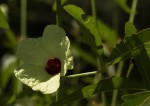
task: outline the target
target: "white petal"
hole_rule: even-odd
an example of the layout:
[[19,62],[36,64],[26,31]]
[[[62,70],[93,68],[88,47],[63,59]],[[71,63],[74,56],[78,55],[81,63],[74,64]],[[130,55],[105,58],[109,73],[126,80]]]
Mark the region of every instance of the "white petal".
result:
[[46,50],[50,53],[51,53],[53,57],[58,58],[61,60],[61,67],[62,65],[61,69],[62,67],[61,72],[61,76],[64,76],[66,74],[66,70],[68,69],[72,69],[73,67],[73,59],[70,53],[70,42],[68,38],[65,33],[65,31],[61,28],[55,25],[48,25],[45,29],[43,33],[43,45],[44,45]]
[[42,82],[33,87],[33,90],[40,90],[43,94],[47,94],[51,93],[56,92],[59,87],[60,83],[60,74],[58,74],[54,76],[47,81],[46,82]]
[[68,46],[64,46],[62,43],[62,42],[66,37],[65,31],[59,27],[55,25],[48,25],[44,30],[42,40],[43,38],[43,45],[44,45],[46,50],[54,56],[57,56],[59,59],[60,55],[60,54],[64,53],[65,50],[64,47],[66,48]]
[[29,86],[34,90],[40,91],[45,94],[52,93],[56,91],[57,91],[57,90],[59,87],[60,74],[59,74],[52,76],[47,73],[43,67],[39,67],[32,65],[27,64],[23,64],[20,68],[15,70],[14,72],[16,77],[20,79],[23,83]]
[[61,57],[60,57],[62,61],[63,65],[61,72],[61,76],[64,76],[65,75],[67,70],[70,69],[74,68],[73,67],[73,58],[70,51],[70,42],[67,36],[66,35],[65,39],[62,40],[61,45],[64,49],[63,53],[65,54],[60,54]]
[[[72,69],[73,69],[74,64],[73,61],[73,57],[70,53],[66,56],[66,58],[63,63],[63,68],[61,72],[61,76],[64,76],[66,74],[67,70]],[[67,51],[69,52],[69,50]]]
[[24,40],[19,44],[17,51],[17,56],[22,60],[27,63],[39,66],[45,66],[47,62],[47,60],[49,59],[50,53],[48,56],[45,50],[44,52],[44,50],[42,46],[42,41],[40,37],[39,39],[33,38],[28,38]]
[[74,64],[73,61],[73,57],[70,52],[70,51],[69,49],[66,55],[67,55],[66,59],[67,57],[66,62],[67,60],[67,69],[73,69]]

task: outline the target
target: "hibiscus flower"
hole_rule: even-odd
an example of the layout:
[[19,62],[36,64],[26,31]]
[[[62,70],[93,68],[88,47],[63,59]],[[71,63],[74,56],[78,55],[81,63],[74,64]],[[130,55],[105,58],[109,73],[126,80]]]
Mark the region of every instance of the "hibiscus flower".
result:
[[66,35],[65,31],[61,28],[55,25],[48,25],[44,30],[43,35],[42,37],[36,38],[28,38],[24,40],[19,44],[16,55],[21,61],[22,59],[22,63],[14,72],[16,77],[20,80],[25,84],[31,87],[33,90],[40,91],[45,94],[47,94],[55,92],[59,88],[60,82],[60,77],[65,75],[67,70],[73,68],[73,58],[70,52],[70,42],[67,36]]

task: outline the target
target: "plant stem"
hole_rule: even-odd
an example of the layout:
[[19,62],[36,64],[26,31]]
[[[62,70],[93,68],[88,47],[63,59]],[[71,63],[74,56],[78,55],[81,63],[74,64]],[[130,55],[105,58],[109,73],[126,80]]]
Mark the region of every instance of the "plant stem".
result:
[[[138,0],[133,0],[132,4],[131,9],[129,20],[130,23],[133,23],[134,22],[134,18],[136,13],[136,9]],[[131,70],[132,70],[134,65],[132,64],[130,64],[128,70],[127,71],[126,78],[128,78],[131,72]]]
[[61,77],[60,80],[60,86],[57,92],[56,98],[56,102],[57,101],[63,98],[64,93],[63,90],[64,86],[63,88],[64,84],[65,77]]
[[[113,93],[112,97],[111,106],[116,106],[117,99],[118,91],[119,90],[114,90]],[[124,61],[120,62],[118,68],[116,76],[120,77],[122,72],[122,67],[123,69],[124,62],[122,62]]]
[[134,65],[133,65],[131,62],[127,71],[126,78],[128,78],[131,72],[131,70],[132,70]]
[[[57,8],[56,13],[56,24],[60,27],[62,27],[62,13],[61,0],[56,0],[56,6],[57,6],[56,10]],[[58,90],[57,89],[56,97],[56,101],[60,100],[63,96],[63,89],[64,81],[64,77],[61,77],[60,80],[60,86]]]
[[91,75],[97,74],[97,71],[92,71],[94,72],[89,72],[77,74],[71,75],[66,76],[66,78],[73,78],[86,76]]
[[[133,0],[132,4],[131,9],[129,20],[130,23],[133,23],[134,22],[134,18],[136,13],[136,9],[138,0]],[[126,78],[128,78],[134,65],[132,64],[130,64],[129,67],[128,72],[127,70]]]
[[[99,76],[99,80],[102,80],[103,78],[103,74],[102,73],[104,70],[104,64],[102,59],[101,56],[100,57],[97,53],[97,63]],[[105,92],[101,92],[102,106],[106,106],[106,99]]]
[[26,37],[26,20],[27,6],[27,0],[21,0],[21,35],[22,39]]
[[137,1],[138,0],[133,0],[131,10],[129,20],[130,23],[133,23],[134,22],[134,18],[136,13]]
[[[101,93],[102,105],[102,106],[106,106],[106,96],[104,91],[102,92]],[[99,73],[99,79],[102,80],[103,78],[103,77],[102,73]]]
[[[131,23],[135,22],[134,21],[134,19],[136,12],[137,0],[133,0],[130,14],[129,21]],[[116,106],[117,97],[118,93],[118,90],[114,90],[113,93],[112,99],[111,106]],[[120,62],[117,73],[116,77],[117,75],[118,77],[122,75],[121,74],[123,66],[123,62]],[[133,64],[130,64],[129,69],[128,69],[126,77],[128,77],[133,67]]]
[[56,0],[56,4],[57,8],[56,13],[56,22],[59,27],[62,27],[62,13],[61,0]]
[[[98,72],[100,73],[100,77],[99,80],[102,80],[103,78],[103,76],[100,72],[104,71],[104,63],[101,57],[101,52],[102,54],[101,50],[97,50],[97,54],[96,52],[97,56],[97,62]],[[94,20],[94,24],[96,24],[96,12],[95,0],[91,0],[91,1],[92,15]],[[102,102],[103,106],[106,106],[106,99],[105,94],[106,93],[102,92],[101,93]],[[97,26],[98,25],[96,25],[96,26]],[[100,52],[100,53],[99,54],[99,52]]]
[[96,22],[96,11],[95,0],[91,0],[91,2],[92,14],[94,21],[95,24]]

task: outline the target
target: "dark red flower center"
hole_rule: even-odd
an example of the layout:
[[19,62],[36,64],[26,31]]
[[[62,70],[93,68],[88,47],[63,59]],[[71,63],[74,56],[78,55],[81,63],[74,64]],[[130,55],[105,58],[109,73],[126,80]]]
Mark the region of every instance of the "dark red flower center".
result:
[[48,74],[49,73],[51,75],[57,75],[55,74],[60,73],[61,69],[61,63],[59,59],[57,58],[53,58],[48,60],[46,68],[45,68]]

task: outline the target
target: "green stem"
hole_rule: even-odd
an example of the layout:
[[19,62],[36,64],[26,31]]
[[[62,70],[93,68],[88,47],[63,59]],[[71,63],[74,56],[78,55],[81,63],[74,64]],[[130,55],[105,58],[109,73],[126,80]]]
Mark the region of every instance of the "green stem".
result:
[[56,13],[56,22],[59,27],[62,27],[62,13],[61,0],[56,0],[56,4],[57,8]]
[[129,20],[130,23],[133,23],[134,22],[134,18],[136,13],[137,1],[138,0],[133,0],[131,10]]
[[[136,13],[136,9],[138,0],[133,0],[130,14],[129,21],[131,23],[135,22],[134,21],[134,18]],[[129,68],[127,72],[126,77],[128,78],[130,74],[133,67],[133,64],[130,64]]]
[[60,80],[60,86],[57,92],[56,99],[56,101],[58,101],[63,98],[64,93],[63,90],[64,86],[63,88],[64,84],[65,77],[61,77]]
[[95,24],[96,22],[96,11],[95,0],[91,0],[91,2],[92,14]]
[[[112,97],[111,106],[116,106],[117,97],[118,93],[118,90],[114,90],[113,93]],[[116,76],[120,77],[121,75],[124,62],[123,61],[119,63],[118,69],[116,75]]]
[[[104,91],[101,92],[102,105],[102,106],[106,106],[106,95]],[[102,80],[103,78],[103,76],[101,72],[99,75],[100,78],[98,79]]]
[[[61,0],[56,0],[56,4],[57,8],[56,13],[56,24],[60,27],[62,27],[62,13]],[[64,77],[61,77],[60,80],[60,86],[58,90],[57,89],[56,97],[56,101],[60,100],[63,96],[63,89],[64,81]]]
[[[97,63],[99,75],[99,80],[103,80],[103,76],[102,72],[107,71],[103,68],[105,68],[104,65],[103,59],[102,61],[101,55],[99,56],[98,54],[100,54],[102,53],[98,53],[98,50],[97,50]],[[102,91],[101,93],[102,105],[102,106],[106,106],[106,97],[105,92]]]
[[131,62],[127,71],[126,78],[128,78],[130,74],[132,69],[133,69],[134,66]]
[[21,37],[24,38],[26,37],[26,20],[27,6],[27,0],[21,0]]
[[[139,2],[137,0],[133,0],[132,4],[131,9],[129,20],[130,23],[133,23],[134,22],[134,18],[136,13],[137,2]],[[130,74],[133,67],[133,64],[131,64],[130,63],[129,68],[127,72],[126,77],[128,78]]]
[[97,71],[92,71],[94,72],[89,72],[77,74],[71,75],[66,76],[66,78],[73,78],[86,76],[91,75],[97,74]]
[[[97,50],[97,60],[98,72],[101,72],[104,71],[104,63],[101,57],[101,55],[100,56],[98,55],[102,53],[98,53],[100,52],[98,51],[102,52],[100,51],[102,50]],[[91,0],[91,2],[92,14],[94,21],[95,25],[96,23],[96,11],[95,0]],[[102,92],[101,93],[102,102],[103,106],[106,106],[106,99],[105,94],[106,93]],[[98,80],[102,80],[103,79],[103,75],[100,73],[100,79]],[[97,26],[97,25],[96,24],[96,26]]]

